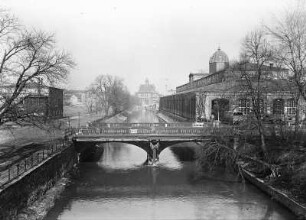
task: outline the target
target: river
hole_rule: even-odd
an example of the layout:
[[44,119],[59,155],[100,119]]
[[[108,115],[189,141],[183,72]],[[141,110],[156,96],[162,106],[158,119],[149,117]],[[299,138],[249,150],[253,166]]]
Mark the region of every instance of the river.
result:
[[[108,220],[164,219],[180,219],[184,220],[199,219],[231,219],[235,220],[256,219],[273,219],[277,220],[290,219],[295,219],[294,215],[253,186],[247,183],[230,181],[221,173],[214,177],[198,178],[198,169],[194,161],[185,160],[183,155],[167,147],[161,154],[158,163],[155,167],[143,165],[146,159],[146,153],[138,147],[126,144],[103,144],[104,152],[99,162],[91,163],[81,163],[78,167],[78,175],[72,179],[71,183],[62,194],[48,214],[45,219],[73,220],[84,219],[92,220],[99,219]],[[151,112],[140,111],[131,113],[129,118],[130,122],[158,122],[158,118]],[[176,146],[182,148],[191,146],[191,144]]]

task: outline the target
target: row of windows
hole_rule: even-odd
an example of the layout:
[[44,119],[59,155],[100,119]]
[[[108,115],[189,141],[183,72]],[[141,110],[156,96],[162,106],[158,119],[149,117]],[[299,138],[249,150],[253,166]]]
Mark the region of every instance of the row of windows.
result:
[[[286,102],[286,106],[285,104],[285,100],[283,99],[274,99],[272,105],[272,110],[273,114],[284,114],[286,109],[287,114],[292,115],[294,115],[296,112],[296,102],[293,98],[291,99],[287,99]],[[240,99],[239,102],[239,111],[246,115],[250,113],[252,109],[259,109],[259,110],[262,114],[264,111],[264,103],[262,99],[261,98],[258,105],[255,101],[255,106],[256,107],[252,108],[251,100],[249,99]]]

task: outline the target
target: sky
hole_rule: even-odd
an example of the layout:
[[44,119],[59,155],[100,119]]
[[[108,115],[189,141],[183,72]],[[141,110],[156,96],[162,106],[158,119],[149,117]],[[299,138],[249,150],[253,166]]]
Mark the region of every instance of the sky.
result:
[[287,8],[294,4],[294,0],[153,0],[149,1],[145,0],[0,0],[0,7],[7,9],[19,19],[21,23],[30,28],[40,29],[47,32],[55,34],[58,47],[70,53],[78,65],[71,72],[68,83],[65,87],[69,89],[84,89],[90,85],[98,75],[109,74],[121,77],[132,94],[138,90],[140,84],[144,83],[146,79],[155,84],[158,91],[165,95],[167,90],[188,82],[188,74],[202,71],[208,72],[209,58],[219,47],[227,54],[230,60],[238,59],[243,37],[248,33],[264,23],[269,23],[273,17],[277,17]]

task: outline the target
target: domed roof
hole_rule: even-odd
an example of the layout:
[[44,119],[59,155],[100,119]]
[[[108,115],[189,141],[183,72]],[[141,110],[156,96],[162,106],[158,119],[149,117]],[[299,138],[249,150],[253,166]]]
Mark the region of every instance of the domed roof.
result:
[[209,61],[209,63],[222,62],[227,62],[228,64],[229,60],[228,57],[225,52],[223,52],[220,48],[220,46],[217,51],[212,55]]

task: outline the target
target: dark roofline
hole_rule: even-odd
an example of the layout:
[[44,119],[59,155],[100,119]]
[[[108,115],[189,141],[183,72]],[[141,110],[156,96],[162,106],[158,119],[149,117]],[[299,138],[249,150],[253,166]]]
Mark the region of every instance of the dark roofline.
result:
[[210,73],[190,73],[189,76],[191,75],[198,76],[202,76],[203,75],[204,76]]
[[[251,71],[255,70],[255,68],[256,64],[254,63],[247,62],[245,63],[238,63],[234,64],[229,67],[232,70],[240,70],[239,67],[244,66],[248,65],[247,66],[248,68],[247,67],[246,71]],[[274,71],[289,71],[289,69],[281,67],[275,66],[273,64],[271,65],[262,65],[261,68],[262,70],[267,71],[271,70]],[[254,68],[251,68],[252,67]]]

